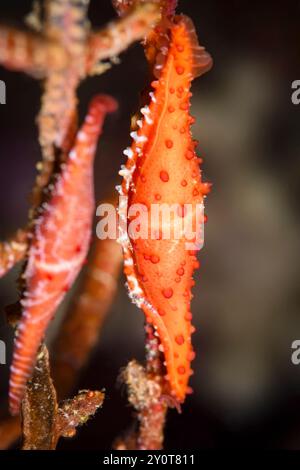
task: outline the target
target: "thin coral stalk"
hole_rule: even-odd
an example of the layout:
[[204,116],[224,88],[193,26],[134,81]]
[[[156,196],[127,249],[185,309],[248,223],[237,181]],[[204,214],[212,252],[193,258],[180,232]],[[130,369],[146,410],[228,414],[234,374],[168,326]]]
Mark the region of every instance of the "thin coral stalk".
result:
[[160,343],[153,327],[146,325],[146,366],[144,367],[133,360],[127,366],[121,374],[121,379],[127,384],[129,401],[136,411],[137,425],[137,429],[129,433],[116,441],[115,448],[119,450],[155,450],[163,448],[164,434],[164,429],[168,407],[173,405],[172,401],[168,400],[164,393],[165,387],[164,368],[162,362],[162,357]]
[[61,326],[60,331],[52,347],[53,353],[53,377],[60,397],[65,397],[72,388],[82,367],[87,361],[91,352],[97,343],[103,323],[110,308],[115,295],[121,266],[122,254],[120,247],[115,240],[96,240],[90,257],[81,289],[71,306]]
[[137,419],[137,430],[129,433],[123,437],[117,440],[114,447],[119,450],[154,450],[163,448],[164,433],[164,429],[168,404],[163,398],[161,382],[161,377],[157,375],[149,374],[142,365],[133,360],[129,362],[122,374],[122,380],[127,384],[128,390],[128,400],[135,410]]

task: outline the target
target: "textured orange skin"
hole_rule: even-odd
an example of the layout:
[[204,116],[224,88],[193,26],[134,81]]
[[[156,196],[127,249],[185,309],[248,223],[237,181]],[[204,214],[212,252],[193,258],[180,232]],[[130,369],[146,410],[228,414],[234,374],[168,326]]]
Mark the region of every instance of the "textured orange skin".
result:
[[55,184],[49,201],[42,209],[42,213],[36,220],[26,268],[24,274],[26,285],[21,301],[22,309],[22,315],[21,320],[17,328],[11,370],[9,395],[10,399],[10,410],[12,414],[18,413],[23,396],[27,381],[32,373],[38,349],[47,327],[54,314],[56,309],[63,299],[67,291],[72,285],[86,258],[90,241],[92,220],[94,209],[93,178],[93,162],[98,138],[101,131],[103,121],[106,113],[116,110],[116,102],[108,96],[98,96],[92,102],[86,119],[76,138],[74,146],[64,167]]
[[[208,193],[209,185],[201,182],[200,168],[190,130],[190,126],[193,120],[189,114],[191,81],[196,73],[200,75],[210,68],[212,63],[210,56],[201,49],[201,56],[195,63],[195,36],[190,33],[191,21],[184,17],[180,17],[178,23],[173,26],[171,32],[171,42],[159,80],[153,83],[154,93],[146,116],[143,120],[131,148],[132,156],[128,160],[126,166],[128,173],[132,174],[130,184],[125,179],[122,185],[122,195],[128,195],[128,207],[135,203],[143,204],[150,208],[150,204],[192,204],[194,223],[196,204],[203,204],[203,197]],[[179,402],[183,402],[189,390],[188,384],[189,378],[192,373],[191,364],[194,354],[191,343],[192,326],[190,309],[192,280],[193,271],[198,265],[195,254],[186,250],[186,240],[183,236],[180,240],[131,239],[129,245],[124,247],[125,261],[125,272],[127,276],[129,290],[133,299],[138,296],[136,288],[137,283],[142,292],[138,303],[144,311],[147,321],[153,324],[159,336],[163,348],[166,364],[169,391]],[[141,142],[140,136],[146,137],[146,142]]]

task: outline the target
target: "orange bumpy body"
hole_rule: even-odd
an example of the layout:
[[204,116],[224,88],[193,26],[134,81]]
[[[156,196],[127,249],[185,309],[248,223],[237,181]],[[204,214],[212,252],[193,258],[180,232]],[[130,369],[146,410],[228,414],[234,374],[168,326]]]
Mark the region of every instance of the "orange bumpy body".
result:
[[[195,152],[196,143],[192,139],[190,129],[193,119],[189,114],[191,80],[210,69],[212,62],[211,58],[198,43],[195,31],[191,20],[183,16],[176,16],[170,29],[169,48],[164,47],[157,61],[155,74],[159,79],[152,83],[153,90],[150,94],[150,104],[141,109],[143,118],[137,122],[138,130],[132,133],[133,145],[124,152],[129,158],[119,173],[125,178],[119,190],[122,196],[120,206],[120,228],[126,218],[130,223],[130,207],[134,204],[144,204],[150,212],[153,204],[179,204],[181,208],[186,204],[191,204],[192,210],[191,217],[195,228],[196,218],[196,207],[203,205],[203,199],[209,190],[209,184],[202,183],[199,161]],[[193,329],[190,310],[192,279],[193,272],[198,265],[195,251],[187,249],[185,232],[179,239],[171,236],[168,240],[160,237],[160,230],[163,225],[167,225],[172,235],[176,219],[171,217],[169,221],[163,221],[161,226],[152,227],[149,218],[150,228],[158,233],[156,239],[134,239],[131,234],[120,229],[120,237],[123,247],[129,292],[133,301],[144,310],[147,321],[153,325],[161,341],[161,348],[164,353],[170,392],[179,402],[183,401],[188,390],[188,383],[191,372],[191,364],[194,354],[191,343],[191,336]],[[184,209],[178,216],[185,217]]]
[[27,262],[23,276],[25,280],[25,288],[21,299],[22,315],[21,320],[17,328],[11,370],[9,399],[11,412],[15,414],[19,411],[20,403],[23,397],[26,383],[32,372],[35,362],[36,354],[47,327],[55,312],[68,290],[72,285],[86,258],[90,241],[92,223],[94,208],[93,173],[93,163],[98,137],[101,131],[103,121],[106,113],[112,111],[117,107],[114,100],[107,96],[98,96],[92,102],[88,114],[82,127],[78,133],[72,150],[69,154],[68,158],[54,184],[50,187],[51,193],[49,200],[42,205],[39,215],[35,223]]

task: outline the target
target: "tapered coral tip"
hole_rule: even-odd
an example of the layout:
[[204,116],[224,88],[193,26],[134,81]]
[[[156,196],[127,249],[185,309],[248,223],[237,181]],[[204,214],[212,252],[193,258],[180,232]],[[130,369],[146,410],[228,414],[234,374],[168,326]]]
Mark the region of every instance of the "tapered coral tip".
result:
[[97,111],[103,112],[103,107],[107,113],[111,113],[116,111],[118,108],[118,102],[112,97],[108,95],[102,94],[104,95],[100,94],[94,97],[91,101],[89,107],[90,112]]

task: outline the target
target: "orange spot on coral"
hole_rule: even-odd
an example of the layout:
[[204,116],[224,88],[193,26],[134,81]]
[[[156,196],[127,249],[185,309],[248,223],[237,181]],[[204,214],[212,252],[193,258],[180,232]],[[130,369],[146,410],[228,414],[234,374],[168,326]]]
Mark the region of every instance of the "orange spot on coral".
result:
[[176,71],[178,75],[182,75],[183,74],[185,70],[184,67],[180,66],[176,66]]
[[177,370],[178,374],[183,375],[186,373],[186,369],[185,366],[181,365],[182,366],[178,366]]
[[162,290],[162,293],[164,297],[168,299],[172,297],[173,295],[173,289],[171,288],[166,288]]
[[184,343],[184,339],[183,335],[179,335],[175,337],[175,340],[178,345],[183,345]]
[[184,102],[180,104],[180,109],[183,110],[188,110],[189,106],[189,103],[188,102]]
[[164,182],[168,182],[169,180],[169,176],[168,172],[167,172],[163,170],[160,173],[160,179]]
[[155,264],[159,263],[160,259],[159,256],[155,255],[151,255],[150,260],[153,264]]
[[193,151],[189,150],[187,150],[185,154],[185,156],[187,160],[191,160],[194,156],[194,155]]

